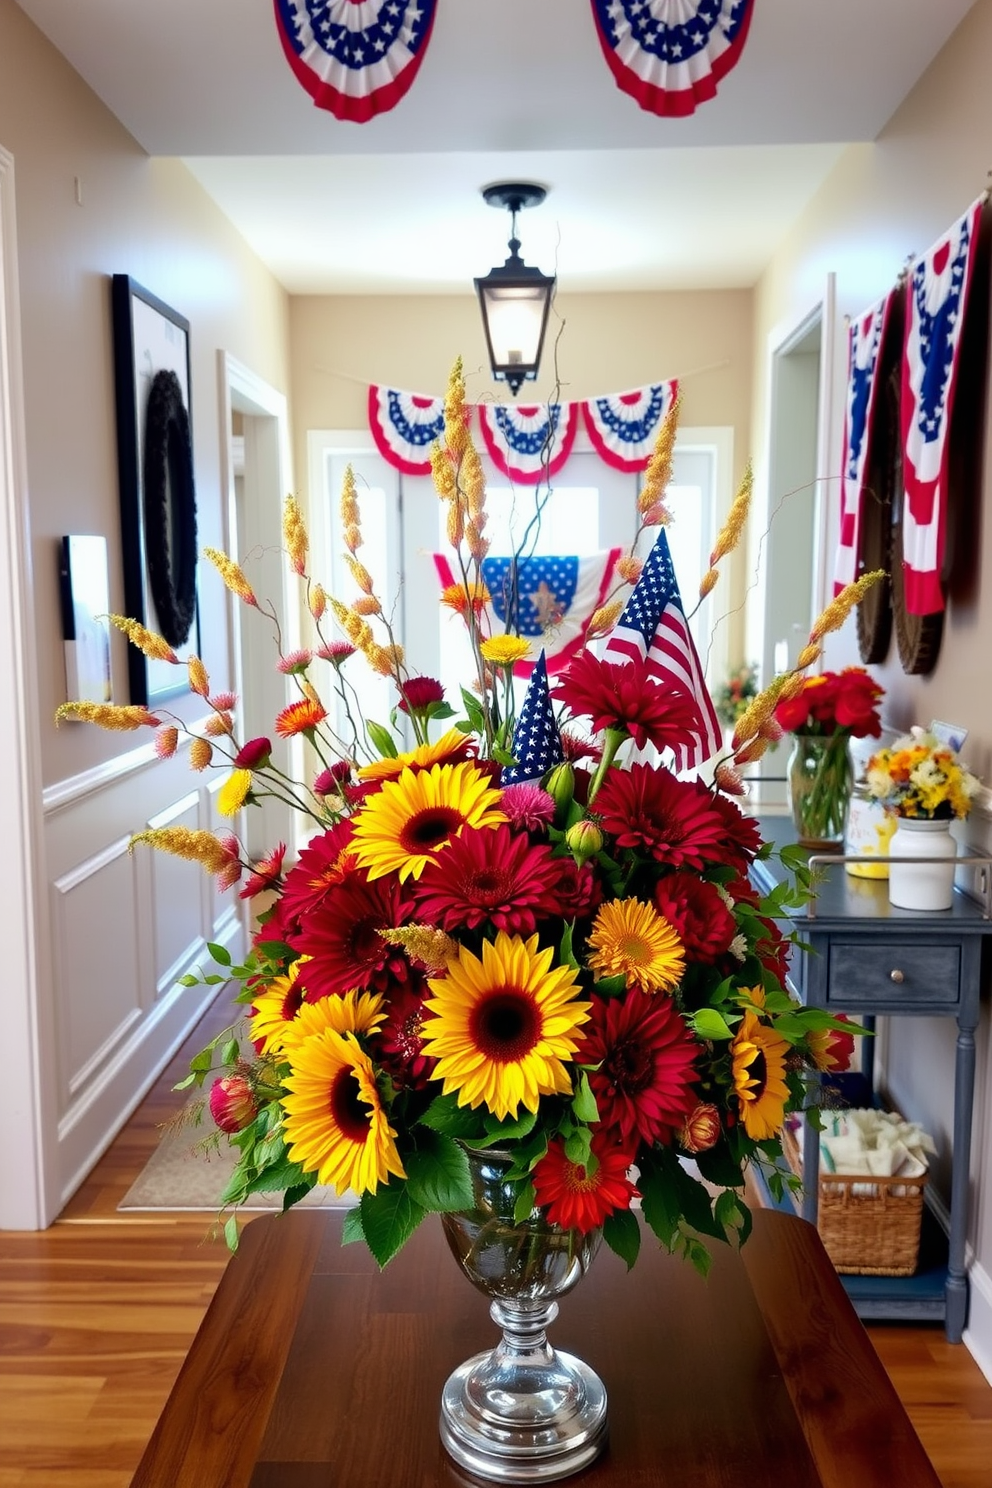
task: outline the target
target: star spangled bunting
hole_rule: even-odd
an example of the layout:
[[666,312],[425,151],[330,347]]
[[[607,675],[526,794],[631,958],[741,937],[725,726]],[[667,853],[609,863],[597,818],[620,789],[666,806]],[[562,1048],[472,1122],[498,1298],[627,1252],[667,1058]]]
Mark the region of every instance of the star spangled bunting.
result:
[[549,690],[545,655],[542,651],[533,669],[514,730],[512,749],[516,764],[501,771],[500,786],[539,782],[550,769],[564,760],[560,734],[554,715]]
[[695,701],[701,725],[691,741],[674,749],[676,771],[698,768],[722,747],[722,731],[703,676],[703,672],[683,608],[666,535],[662,527],[624,609],[607,642],[604,655],[606,660],[623,661],[646,656],[653,676],[663,685],[688,695]]
[[608,465],[623,472],[633,473],[645,470],[650,462],[660,426],[678,395],[678,381],[674,379],[638,389],[588,400],[582,406],[584,421],[594,448]]
[[872,425],[882,348],[890,322],[892,306],[898,291],[894,289],[850,323],[848,335],[848,381],[845,407],[842,468],[840,529],[833,590],[835,596],[857,577],[860,516],[872,431]]
[[378,450],[390,465],[407,475],[429,475],[431,471],[430,451],[434,442],[442,438],[444,431],[444,400],[371,384],[369,388],[368,401],[369,427]]
[[[520,559],[514,572],[512,557],[488,556],[482,562],[482,578],[491,597],[479,618],[483,634],[497,635],[509,631],[531,640],[543,639],[545,660],[550,674],[560,672],[584,646],[592,614],[604,604],[613,584],[615,565],[622,555],[621,547],[582,556],[536,556]],[[434,553],[434,564],[443,589],[458,582],[446,554]],[[514,664],[514,676],[529,678],[537,663],[525,659]]]
[[325,0],[274,0],[276,27],[289,65],[316,105],[341,120],[362,123],[393,108],[404,97],[417,74],[431,36],[437,0]]
[[903,451],[903,548],[906,609],[911,614],[928,615],[945,609],[941,581],[944,553],[949,455],[949,433],[967,297],[975,258],[983,199],[979,199],[916,264],[909,278],[901,387],[900,414]]
[[716,95],[718,82],[737,64],[747,37],[754,0],[680,0],[677,5],[670,0],[591,0],[598,37],[606,60],[618,87],[636,100],[643,110],[663,116],[685,116]]
[[579,407],[577,403],[519,406],[510,406],[482,403],[478,405],[478,415],[486,448],[496,468],[509,478],[522,484],[535,484],[556,474],[571,454],[577,428]]

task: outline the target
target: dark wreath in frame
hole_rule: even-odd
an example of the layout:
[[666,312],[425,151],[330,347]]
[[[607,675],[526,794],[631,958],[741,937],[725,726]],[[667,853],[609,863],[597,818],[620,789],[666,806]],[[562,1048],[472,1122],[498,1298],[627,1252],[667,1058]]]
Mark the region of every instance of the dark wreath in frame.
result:
[[[162,635],[177,652],[196,638],[196,507],[189,405],[190,375],[188,321],[126,275],[113,275],[112,289],[119,479],[125,607],[128,614]],[[130,702],[147,705],[187,689],[186,674],[168,663],[149,661],[135,647],[128,648]]]

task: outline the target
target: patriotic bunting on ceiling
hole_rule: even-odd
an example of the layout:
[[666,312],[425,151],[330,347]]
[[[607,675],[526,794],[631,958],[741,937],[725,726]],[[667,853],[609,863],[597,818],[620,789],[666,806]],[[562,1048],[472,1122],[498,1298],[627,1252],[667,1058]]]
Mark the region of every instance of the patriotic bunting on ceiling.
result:
[[393,108],[403,98],[415,78],[430,40],[437,0],[337,0],[274,0],[277,30],[291,69],[316,104],[341,120],[362,123]]
[[909,614],[928,615],[944,610],[941,576],[944,552],[950,425],[957,376],[958,356],[984,198],[980,198],[914,266],[909,280],[901,395],[904,500],[903,513],[903,548],[906,607]]
[[444,400],[373,385],[369,386],[368,403],[369,426],[377,447],[388,463],[407,475],[427,475],[431,472],[430,453],[432,444],[442,437],[444,429]]
[[[497,635],[510,631],[543,646],[549,673],[559,672],[584,645],[589,623],[595,611],[603,605],[614,583],[614,569],[624,550],[619,547],[585,556],[534,556],[517,561],[515,580],[513,557],[486,557],[482,563],[482,577],[491,598],[479,618],[483,634]],[[434,564],[442,589],[460,583],[446,554],[434,553]],[[515,664],[514,675],[531,677],[536,662],[526,659]]]
[[574,443],[578,420],[578,405],[573,403],[525,406],[521,407],[482,403],[477,406],[484,441],[491,459],[501,473],[523,484],[536,484],[546,477],[555,475],[569,457]]
[[609,466],[625,472],[639,472],[646,468],[650,460],[661,423],[678,395],[678,380],[672,380],[635,390],[588,400],[582,405],[585,424],[594,448]]
[[590,0],[602,50],[619,88],[634,98],[644,110],[663,116],[683,116],[693,113],[698,105],[714,97],[720,80],[736,65],[746,41],[754,0]]
[[865,483],[881,352],[890,322],[892,307],[897,292],[895,288],[850,324],[848,336],[848,383],[845,407],[842,466],[840,537],[835,568],[834,595],[857,577],[861,504]]

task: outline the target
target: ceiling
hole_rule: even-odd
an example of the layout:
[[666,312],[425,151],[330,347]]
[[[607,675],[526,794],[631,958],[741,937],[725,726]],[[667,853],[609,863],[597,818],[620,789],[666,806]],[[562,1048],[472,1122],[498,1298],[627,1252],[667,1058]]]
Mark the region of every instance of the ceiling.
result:
[[523,257],[547,271],[556,266],[562,292],[749,286],[848,143],[873,140],[973,4],[967,0],[758,0],[743,57],[712,99],[688,119],[657,119],[617,89],[599,51],[589,0],[440,0],[432,39],[411,90],[393,111],[364,125],[343,124],[313,105],[284,60],[269,0],[18,0],[22,7],[151,156],[180,156],[275,275],[291,293],[464,293],[472,278],[505,257],[509,218],[483,204],[478,190],[495,179],[537,180],[550,188],[547,202],[519,220]]

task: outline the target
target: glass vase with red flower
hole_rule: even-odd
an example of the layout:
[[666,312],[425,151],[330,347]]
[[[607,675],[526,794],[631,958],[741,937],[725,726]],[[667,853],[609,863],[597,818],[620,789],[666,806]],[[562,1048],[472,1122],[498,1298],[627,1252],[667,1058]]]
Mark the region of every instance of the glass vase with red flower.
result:
[[833,851],[841,848],[854,781],[850,749],[850,738],[880,735],[879,704],[884,691],[862,667],[851,667],[838,671],[828,671],[805,679],[792,695],[779,701],[774,715],[780,728],[795,735],[787,770],[789,802],[799,843],[814,850]]

